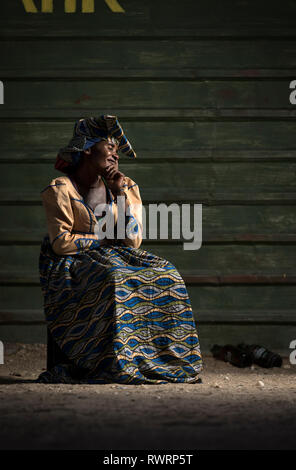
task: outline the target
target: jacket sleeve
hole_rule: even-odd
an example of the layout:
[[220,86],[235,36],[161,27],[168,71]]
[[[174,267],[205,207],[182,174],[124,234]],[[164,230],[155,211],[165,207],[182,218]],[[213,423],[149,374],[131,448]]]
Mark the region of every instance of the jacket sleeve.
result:
[[125,195],[126,222],[126,237],[123,241],[123,244],[130,247],[139,248],[142,242],[143,232],[142,209],[142,202],[138,185],[133,181],[130,178],[127,183],[123,187],[123,191]]
[[41,194],[46,217],[49,238],[53,251],[58,255],[69,255],[76,254],[83,251],[100,246],[100,241],[96,234],[84,234],[83,237],[81,235],[72,233],[74,220],[71,202],[68,190],[66,184],[52,184],[43,190]]

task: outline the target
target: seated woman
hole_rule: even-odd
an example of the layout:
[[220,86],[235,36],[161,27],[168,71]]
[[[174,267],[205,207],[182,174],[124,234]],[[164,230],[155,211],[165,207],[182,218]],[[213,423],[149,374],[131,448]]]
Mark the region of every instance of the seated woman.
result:
[[[203,368],[197,332],[190,302],[184,281],[175,267],[168,261],[140,248],[142,240],[142,205],[138,184],[118,170],[118,149],[132,158],[136,155],[115,116],[103,115],[99,118],[82,119],[76,122],[73,137],[68,146],[61,149],[57,157],[55,168],[63,171],[65,175],[53,179],[41,193],[46,214],[48,231],[42,242],[39,264],[41,285],[44,298],[44,308],[47,325],[54,340],[69,361],[59,364],[39,375],[38,382],[47,383],[118,383],[131,384],[180,382],[195,383],[200,382],[198,375]],[[103,204],[108,204],[117,229],[118,216],[118,202],[122,200],[126,210],[124,220],[126,230],[122,238],[115,229],[114,237],[102,237],[102,228],[107,225],[105,215],[95,209]]]

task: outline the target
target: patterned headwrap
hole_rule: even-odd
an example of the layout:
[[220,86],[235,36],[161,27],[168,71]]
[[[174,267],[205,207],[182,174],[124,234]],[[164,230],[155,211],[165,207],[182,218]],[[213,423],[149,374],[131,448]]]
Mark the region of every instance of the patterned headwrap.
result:
[[133,149],[130,143],[127,139],[119,122],[116,116],[106,115],[102,115],[98,118],[90,117],[91,118],[81,119],[75,123],[73,136],[67,146],[60,149],[56,158],[55,169],[67,173],[77,166],[82,155],[82,152],[101,140],[108,140],[109,137],[114,142],[118,144],[118,150],[124,153],[131,158],[136,158],[136,154]]

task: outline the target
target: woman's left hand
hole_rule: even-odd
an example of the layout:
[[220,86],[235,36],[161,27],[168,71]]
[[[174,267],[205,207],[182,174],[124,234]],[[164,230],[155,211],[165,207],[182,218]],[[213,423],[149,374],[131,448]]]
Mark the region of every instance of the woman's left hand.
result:
[[118,195],[121,189],[124,182],[125,175],[121,172],[120,172],[116,166],[110,165],[110,166],[106,168],[103,176],[104,176],[108,185],[108,186],[114,195]]

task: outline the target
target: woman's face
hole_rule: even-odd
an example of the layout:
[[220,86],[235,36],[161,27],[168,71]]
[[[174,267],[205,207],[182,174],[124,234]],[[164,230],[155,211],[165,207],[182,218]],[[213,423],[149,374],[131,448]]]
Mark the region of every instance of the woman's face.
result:
[[113,166],[118,169],[118,163],[119,157],[117,153],[119,147],[109,139],[107,141],[103,140],[95,144],[88,149],[84,151],[86,155],[87,160],[96,173],[100,174],[104,174],[105,169],[109,166]]

